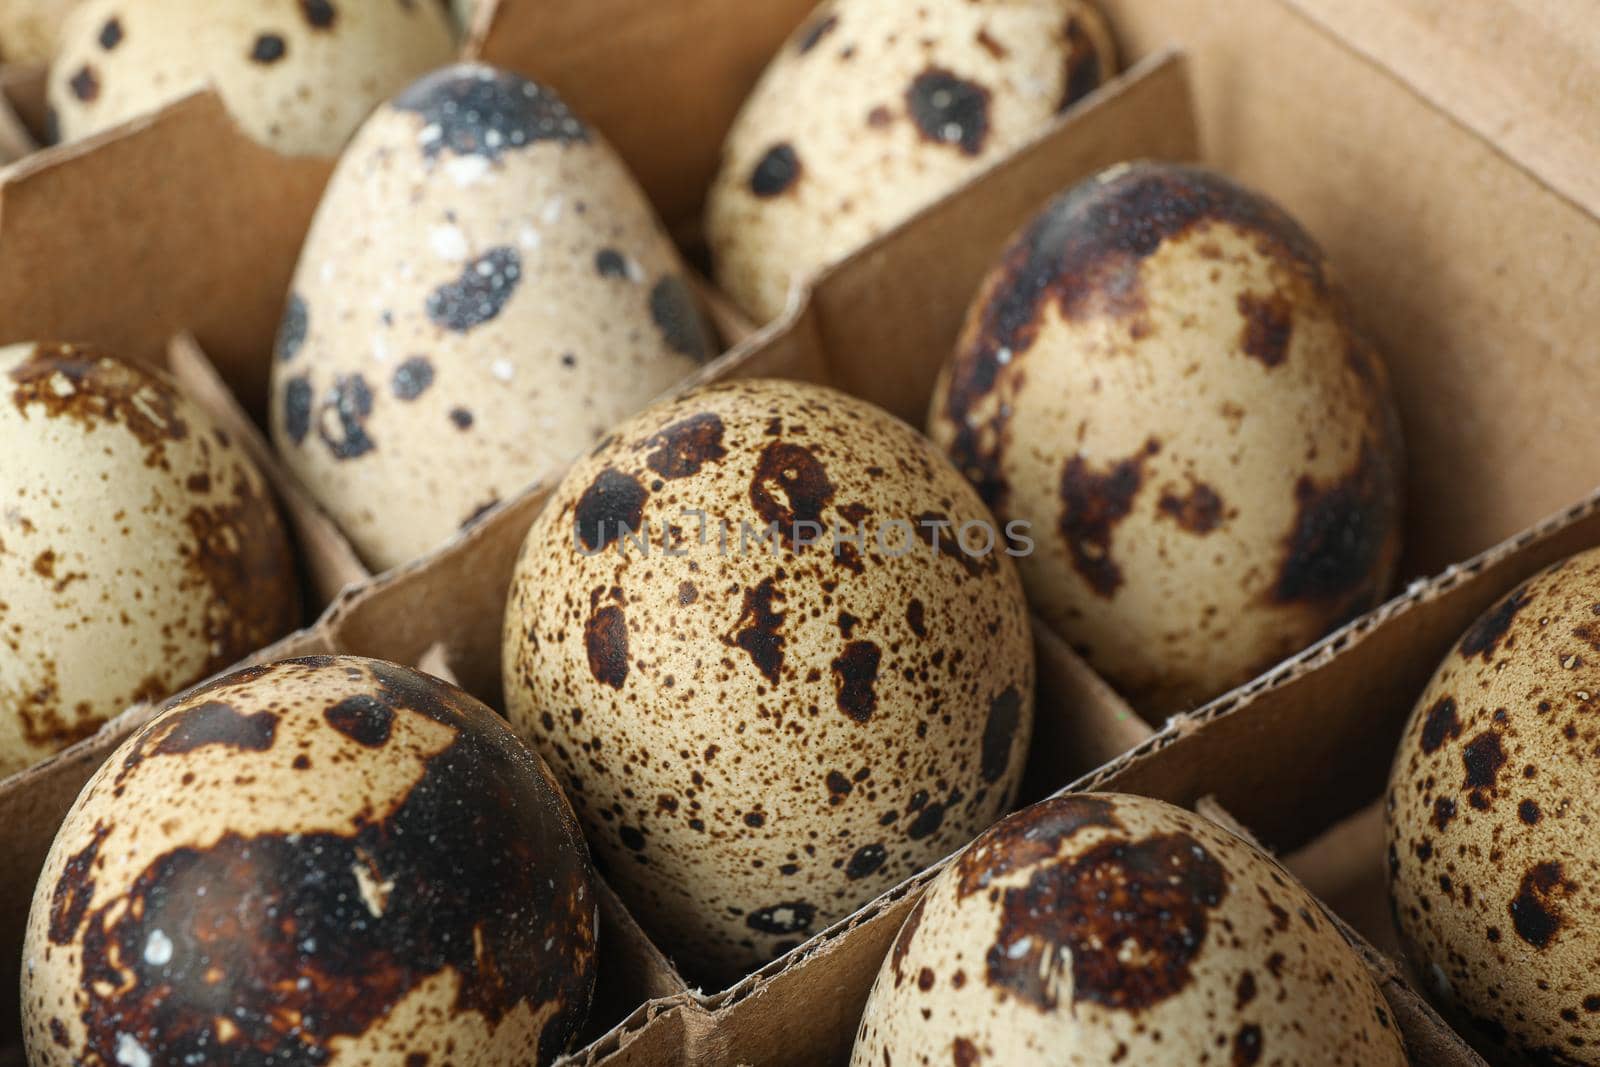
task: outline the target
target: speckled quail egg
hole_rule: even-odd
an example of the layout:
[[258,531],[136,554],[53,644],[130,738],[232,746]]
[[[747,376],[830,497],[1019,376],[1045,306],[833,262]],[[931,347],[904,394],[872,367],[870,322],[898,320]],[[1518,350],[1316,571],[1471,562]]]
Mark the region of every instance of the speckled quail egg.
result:
[[84,0],[64,23],[48,86],[52,117],[61,140],[75,140],[152,111],[208,84],[214,85],[240,128],[253,139],[288,155],[335,155],[371,109],[418,75],[451,59],[455,40],[448,13],[440,3],[405,0]]
[[53,55],[61,25],[77,0],[8,0],[0,6],[0,63],[44,63]]
[[1003,520],[1025,523],[1035,544],[1020,566],[1035,610],[1148,715],[1159,715],[1202,702],[1256,674],[1382,600],[1394,573],[1401,535],[1403,462],[1399,426],[1384,364],[1357,328],[1318,248],[1302,229],[1274,203],[1209,170],[1171,164],[1140,163],[1112,166],[1054,200],[1015,237],[983,285],[933,396],[928,429]]
[[1378,987],[1358,956],[1308,892],[1263,853],[1208,820],[1158,800],[1115,794],[1060,795],[1010,816],[979,838],[929,885],[903,925],[870,993],[851,1061],[854,1067],[912,1064],[1001,1065],[1245,1065],[1399,1067],[1407,1063],[1401,1039]]
[[376,569],[391,567],[436,546],[491,507],[582,453],[612,423],[638,409],[713,354],[713,345],[680,261],[639,188],[610,148],[549,89],[489,66],[461,65],[430,74],[373,115],[346,152],[317,213],[289,295],[273,369],[272,430],[280,452]]
[[1389,875],[1395,921],[1420,983],[1497,1062],[1600,1065],[1600,843],[1591,835],[1600,813],[1600,550],[1589,550],[1548,569],[1516,589],[1479,618],[1445,657],[1416,706],[1397,752],[1388,792]]
[[176,702],[120,747],[90,780],[57,833],[35,894],[27,928],[22,983],[25,1040],[33,1067],[75,1064],[515,1064],[551,1062],[583,1024],[593,986],[597,913],[588,860],[577,824],[546,766],[487,707],[453,687],[408,668],[353,657],[295,659],[239,671]]
[[234,662],[289,630],[298,616],[298,591],[290,548],[266,483],[245,452],[164,377],[85,346],[25,344],[0,348],[0,606],[0,773],[11,774],[78,740],[135,701],[159,699]]
[[720,170],[708,197],[707,224],[719,285],[753,317],[766,321],[782,312],[791,287],[886,231],[1038,135],[1056,115],[1095,89],[1114,72],[1115,50],[1100,15],[1084,0],[925,0],[916,4],[858,0],[824,1],[784,46],[745,104],[724,145]]
[[567,474],[527,536],[507,607],[503,661],[509,717],[552,761],[615,888],[655,938],[698,976],[725,978],[772,958],[968,840],[1007,808],[1021,770],[1032,724],[1034,666],[1028,616],[1016,574],[977,495],[922,437],[878,408],[827,388],[758,379],[703,388],[652,408],[620,427]]

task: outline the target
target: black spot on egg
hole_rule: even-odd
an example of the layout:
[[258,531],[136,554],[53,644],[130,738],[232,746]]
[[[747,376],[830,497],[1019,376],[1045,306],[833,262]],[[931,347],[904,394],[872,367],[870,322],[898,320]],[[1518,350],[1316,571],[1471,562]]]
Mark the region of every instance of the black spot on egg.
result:
[[583,548],[591,553],[602,550],[629,533],[639,530],[642,522],[643,508],[649,494],[636,478],[608,467],[597,475],[581,496],[574,509],[575,535]]
[[846,864],[844,870],[847,879],[858,880],[874,873],[883,867],[887,859],[887,851],[883,843],[875,843],[857,848]]
[[1004,774],[1009,764],[1012,747],[1021,719],[1021,698],[1015,687],[1009,687],[991,702],[982,740],[980,769],[984,780],[991,783],[998,781]]
[[318,408],[317,429],[320,438],[337,460],[355,459],[370,453],[376,446],[364,427],[373,409],[373,395],[363,376],[358,374],[338,376],[333,388]]
[[1524,587],[1516,590],[1476,620],[1463,636],[1457,649],[1463,658],[1481,657],[1484,662],[1490,662],[1520,611],[1531,599],[1531,593]]
[[915,78],[905,93],[908,112],[923,137],[935,143],[955,145],[966,156],[976,156],[982,151],[989,127],[989,91],[942,68],[930,67]]
[[837,705],[844,714],[855,721],[864,723],[870,719],[877,705],[875,687],[882,655],[880,648],[871,641],[851,641],[831,664],[834,677]]
[[815,917],[815,906],[803,901],[789,901],[762,908],[747,914],[746,923],[749,928],[765,934],[782,935],[808,932]]
[[780,195],[790,188],[801,175],[801,163],[791,143],[783,142],[770,147],[757,162],[750,175],[749,186],[752,193],[760,198],[771,198]]
[[281,362],[288,362],[296,356],[304,345],[309,325],[309,313],[307,304],[298,293],[290,293],[280,323],[275,346],[277,359]]
[[429,319],[437,325],[453,332],[465,333],[496,318],[515,293],[522,278],[522,265],[519,253],[509,246],[500,246],[470,260],[457,278],[438,286],[426,299],[426,311]]
[[1548,861],[1536,864],[1525,873],[1516,896],[1509,904],[1509,910],[1517,935],[1526,943],[1540,949],[1546,948],[1563,927],[1564,921],[1559,905],[1559,900],[1569,894],[1574,887],[1565,879],[1561,862]]
[[1426,712],[1420,738],[1421,750],[1426,754],[1433,754],[1448,740],[1460,737],[1461,727],[1457,714],[1457,707],[1455,699],[1445,695],[1435,702]]
[[283,37],[274,33],[262,33],[255,38],[249,55],[250,61],[263,65],[270,65],[281,61],[287,53],[287,45]]
[[597,273],[602,277],[608,278],[627,279],[629,272],[626,257],[615,249],[607,247],[600,250],[595,256],[595,265]]
[[425,157],[432,159],[447,151],[458,156],[480,156],[497,161],[503,154],[540,142],[579,144],[590,140],[588,128],[553,90],[508,72],[481,66],[462,65],[443,69],[421,78],[395,98],[394,108],[418,114],[423,122],[420,146]]
[[379,699],[366,695],[356,695],[344,699],[325,710],[324,717],[331,727],[362,746],[370,748],[382,747],[389,739],[393,724],[394,716],[392,709]]
[[713,413],[701,413],[676,422],[651,437],[646,444],[653,450],[645,460],[650,469],[664,479],[673,480],[697,474],[705,464],[722,460],[728,453],[723,445],[724,425],[720,417]]
[[310,428],[313,389],[308,378],[303,375],[289,378],[284,387],[283,412],[284,432],[295,445],[303,444]]
[[98,98],[100,90],[100,84],[98,76],[92,66],[85,65],[72,75],[69,81],[69,86],[74,96],[80,101],[86,103],[92,102]]
[[396,398],[405,401],[412,401],[420,396],[433,384],[434,378],[433,366],[428,358],[423,356],[416,356],[407,359],[396,368],[391,380],[391,389]]
[[779,537],[792,548],[796,548],[796,532],[803,536],[817,533],[821,523],[823,509],[833,500],[835,489],[822,463],[811,450],[803,445],[780,440],[767,443],[760,456],[750,489],[750,500],[756,512],[764,523],[777,525]]
[[104,22],[98,36],[98,41],[102,48],[108,51],[115,49],[121,42],[123,38],[123,30],[120,20],[116,17],[111,17]]
[[1277,602],[1346,602],[1360,605],[1376,594],[1380,565],[1394,538],[1398,509],[1398,487],[1392,465],[1367,443],[1363,444],[1356,468],[1339,480],[1324,485],[1303,474],[1295,486],[1296,519],[1288,538],[1272,595]]
[[785,640],[782,630],[785,614],[775,610],[775,601],[782,598],[774,578],[763,579],[757,586],[744,589],[740,615],[731,636],[724,638],[725,643],[743,650],[762,675],[771,683],[777,684],[781,677]]
[[300,6],[303,14],[309,26],[314,30],[326,30],[333,27],[337,19],[337,12],[330,0],[300,0]]
[[665,343],[674,351],[699,361],[706,361],[713,353],[712,340],[702,319],[692,291],[685,280],[677,275],[669,275],[660,279],[652,289],[649,298],[650,314]]

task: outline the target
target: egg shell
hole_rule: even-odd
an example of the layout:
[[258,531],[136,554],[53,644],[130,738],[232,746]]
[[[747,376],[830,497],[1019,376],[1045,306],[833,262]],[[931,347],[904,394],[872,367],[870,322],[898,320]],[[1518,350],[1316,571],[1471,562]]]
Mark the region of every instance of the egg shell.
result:
[[61,25],[77,0],[6,0],[0,7],[0,63],[32,64],[46,62],[52,57]]
[[1382,360],[1357,328],[1318,247],[1293,219],[1270,201],[1207,169],[1138,162],[1111,167],[1055,199],[1012,240],[981,289],[933,396],[928,429],[1003,520],[1027,522],[1037,549],[1019,562],[1033,608],[1146,714],[1157,715],[1195,705],[1248,679],[1380,601],[1393,577],[1401,537],[1403,460],[1399,425]]
[[241,670],[179,700],[115,751],[82,791],[52,844],[29,914],[23,972],[24,1034],[32,1065],[193,1063],[444,1064],[507,1065],[549,1061],[564,1050],[586,1016],[593,983],[597,909],[587,857],[576,822],[546,767],[489,709],[455,688],[408,668],[354,657],[297,659]]
[[60,140],[76,140],[155,110],[209,84],[215,87],[241,130],[260,143],[290,155],[335,155],[371,109],[418,75],[453,58],[454,40],[448,13],[436,0],[84,0],[65,21],[47,87],[52,120]]
[[269,489],[247,454],[163,376],[86,346],[25,344],[0,349],[0,561],[0,775],[16,772],[87,735],[134,702],[159,699],[242,658],[292,628],[300,613],[291,551]]
[[490,67],[462,64],[429,75],[373,115],[340,162],[316,215],[287,302],[273,369],[271,426],[279,450],[375,569],[397,565],[446,540],[495,504],[571,461],[617,420],[635,411],[715,353],[682,264],[640,189],[607,144],[549,89]]
[[1038,135],[1056,116],[1115,73],[1115,49],[1098,12],[1079,0],[923,0],[915,5],[866,0],[837,0],[821,4],[768,67],[730,130],[707,206],[707,226],[720,286],[757,320],[771,320],[783,310],[790,288],[907,218]]
[[[922,437],[881,410],[830,389],[795,382],[745,381],[705,388],[656,406],[625,424],[568,473],[527,536],[507,606],[503,663],[509,718],[550,760],[565,785],[608,878],[656,940],[699,976],[723,980],[776,956],[968,840],[1007,808],[1024,761],[1032,721],[1034,668],[1028,617],[1014,568],[1003,553],[983,553],[976,526],[964,554],[950,535],[962,523],[993,523],[973,492]],[[950,521],[937,552],[913,530],[918,519]],[[833,542],[833,529],[862,534],[862,544]]]
[[1157,800],[1117,794],[1074,794],[1052,798],[1011,816],[980,837],[930,884],[905,921],[871,988],[851,1065],[1095,1065],[1111,1063],[1182,1067],[1198,1064],[1402,1066],[1408,1062],[1386,1003],[1358,956],[1307,891],[1260,851],[1200,816]]
[[1600,1064],[1600,850],[1590,829],[1600,822],[1600,719],[1600,551],[1591,550],[1569,558],[1526,582],[1482,615],[1446,656],[1418,701],[1396,754],[1387,797],[1390,887],[1396,923],[1420,984],[1496,1062]]

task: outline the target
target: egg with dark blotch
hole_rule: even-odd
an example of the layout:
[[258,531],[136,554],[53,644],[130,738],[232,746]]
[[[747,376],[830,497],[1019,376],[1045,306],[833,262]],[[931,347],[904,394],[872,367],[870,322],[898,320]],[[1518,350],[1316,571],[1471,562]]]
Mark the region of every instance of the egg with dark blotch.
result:
[[427,70],[451,60],[455,37],[447,11],[439,2],[373,2],[369,0],[121,0],[83,0],[63,24],[49,79],[50,114],[60,140],[77,140],[147,114],[207,86],[214,87],[241,130],[256,141],[289,155],[335,155],[373,107]]
[[246,452],[164,376],[83,345],[25,344],[0,349],[0,625],[0,776],[21,770],[88,735],[134,702],[158,700],[238,660],[287,632],[299,616],[299,595],[290,546],[267,483]]
[[355,657],[317,657],[243,669],[178,700],[116,750],[84,788],[54,839],[29,914],[21,982],[25,1040],[32,1065],[230,1063],[511,1065],[549,1062],[565,1050],[586,1016],[593,988],[597,915],[592,876],[578,826],[546,766],[484,705],[452,686],[408,668]]
[[1600,820],[1600,724],[1600,550],[1588,550],[1551,567],[1518,587],[1479,617],[1446,655],[1417,703],[1394,759],[1387,798],[1388,870],[1394,919],[1419,984],[1492,1062],[1600,1064],[1600,979],[1593,964],[1600,952],[1600,852],[1590,832]]
[[1115,48],[1098,11],[1082,0],[1010,0],[1001,4],[962,0],[925,0],[914,5],[865,0],[830,0],[819,5],[774,59],[745,103],[723,147],[720,169],[707,201],[707,227],[719,285],[753,317],[766,322],[782,312],[791,289],[1028,143],[1063,112],[1115,74]]
[[567,474],[526,537],[506,610],[503,663],[509,718],[550,760],[565,785],[608,878],[655,939],[701,980],[721,982],[768,961],[968,840],[1006,809],[1021,773],[1032,725],[1034,666],[1028,615],[1012,561],[987,537],[994,521],[973,492],[924,439],[882,410],[833,390],[797,382],[757,380],[707,387],[653,407],[620,427]]
[[7,0],[0,7],[0,63],[11,64],[46,63],[53,55],[61,25],[77,0]]
[[1154,717],[1193,706],[1247,680],[1382,600],[1393,578],[1401,539],[1403,462],[1399,425],[1383,361],[1359,330],[1319,248],[1275,203],[1210,170],[1162,162],[1110,167],[1054,200],[1009,243],[970,309],[955,352],[935,387],[928,430],[1002,519],[1028,523],[1037,550],[1019,563],[1033,608],[1142,711]]
[[929,884],[900,929],[870,992],[851,1060],[853,1067],[879,1067],[883,1064],[1054,1065],[1069,1067],[1119,1063],[1172,1067],[1200,1064],[1403,1067],[1407,1060],[1400,1035],[1374,977],[1310,893],[1264,853],[1209,820],[1157,800],[1124,794],[1059,795],[1009,817],[977,839]]
[[345,153],[317,211],[288,298],[272,370],[271,429],[280,453],[376,570],[394,566],[434,548],[540,478],[560,470],[616,421],[632,413],[716,354],[683,264],[639,187],[607,144],[548,88],[481,64],[433,72],[374,113]]

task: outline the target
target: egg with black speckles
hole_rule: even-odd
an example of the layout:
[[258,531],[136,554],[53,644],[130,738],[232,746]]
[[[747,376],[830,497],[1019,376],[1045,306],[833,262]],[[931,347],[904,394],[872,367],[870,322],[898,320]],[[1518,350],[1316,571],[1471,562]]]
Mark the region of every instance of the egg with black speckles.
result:
[[869,994],[851,1060],[853,1067],[893,1064],[1017,1065],[1048,1064],[1070,1067],[1118,1063],[1178,1067],[1200,1064],[1401,1067],[1409,1061],[1387,1003],[1363,961],[1310,894],[1266,854],[1210,821],[1161,801],[1128,795],[1087,793],[1056,796],[1010,816],[977,839],[930,883],[903,924]]
[[707,229],[719,285],[754,318],[765,322],[782,313],[791,288],[885,232],[1039,135],[1055,117],[1098,87],[1115,72],[1115,48],[1098,11],[1082,0],[1008,0],[1003,3],[943,0],[901,4],[867,0],[832,0],[821,4],[783,47],[746,101],[723,147],[720,168],[707,202]]
[[1391,768],[1387,805],[1389,883],[1395,921],[1419,984],[1493,1062],[1600,1064],[1600,978],[1593,965],[1600,948],[1600,851],[1591,834],[1600,812],[1600,549],[1568,558],[1522,584],[1481,615],[1450,649],[1416,704]]
[[214,86],[239,127],[254,140],[289,155],[335,155],[371,109],[424,71],[451,61],[455,37],[447,10],[441,3],[359,0],[83,0],[64,22],[47,92],[59,138],[77,140],[154,111],[208,85]]
[[0,8],[0,63],[30,64],[47,62],[54,53],[61,26],[77,0],[7,0]]
[[924,438],[880,409],[831,389],[792,381],[753,380],[702,388],[655,406],[622,425],[566,475],[527,535],[506,608],[503,661],[508,716],[561,776],[607,877],[656,940],[702,980],[727,980],[784,952],[968,840],[1008,808],[1031,736],[1034,689],[1033,647],[1024,597],[992,518],[971,489]]
[[373,114],[340,162],[313,221],[287,302],[272,370],[271,429],[280,453],[376,570],[395,566],[441,544],[495,505],[570,462],[616,421],[639,409],[716,353],[683,264],[642,192],[610,147],[549,88],[483,65],[458,65],[430,74]]
[[1382,600],[1394,576],[1403,522],[1403,448],[1384,362],[1358,328],[1320,249],[1298,224],[1272,201],[1208,169],[1168,163],[1133,163],[1109,167],[1050,202],[1008,245],[978,294],[932,399],[928,430],[1003,520],[1026,523],[1037,549],[1019,563],[1034,610],[1148,716],[1155,718],[1196,705],[1256,675]]
[[0,776],[21,770],[93,732],[107,720],[137,701],[158,700],[240,659],[288,631],[299,617],[299,596],[290,546],[266,481],[243,449],[163,375],[83,345],[26,344],[0,347],[0,602]]
[[456,688],[406,667],[354,657],[315,657],[245,668],[177,700],[115,751],[85,786],[56,835],[36,890],[27,926],[22,977],[24,1037],[33,1067],[202,1063],[546,1065],[566,1049],[586,1018],[592,993],[598,916],[590,866],[577,823],[547,768],[490,709]]

